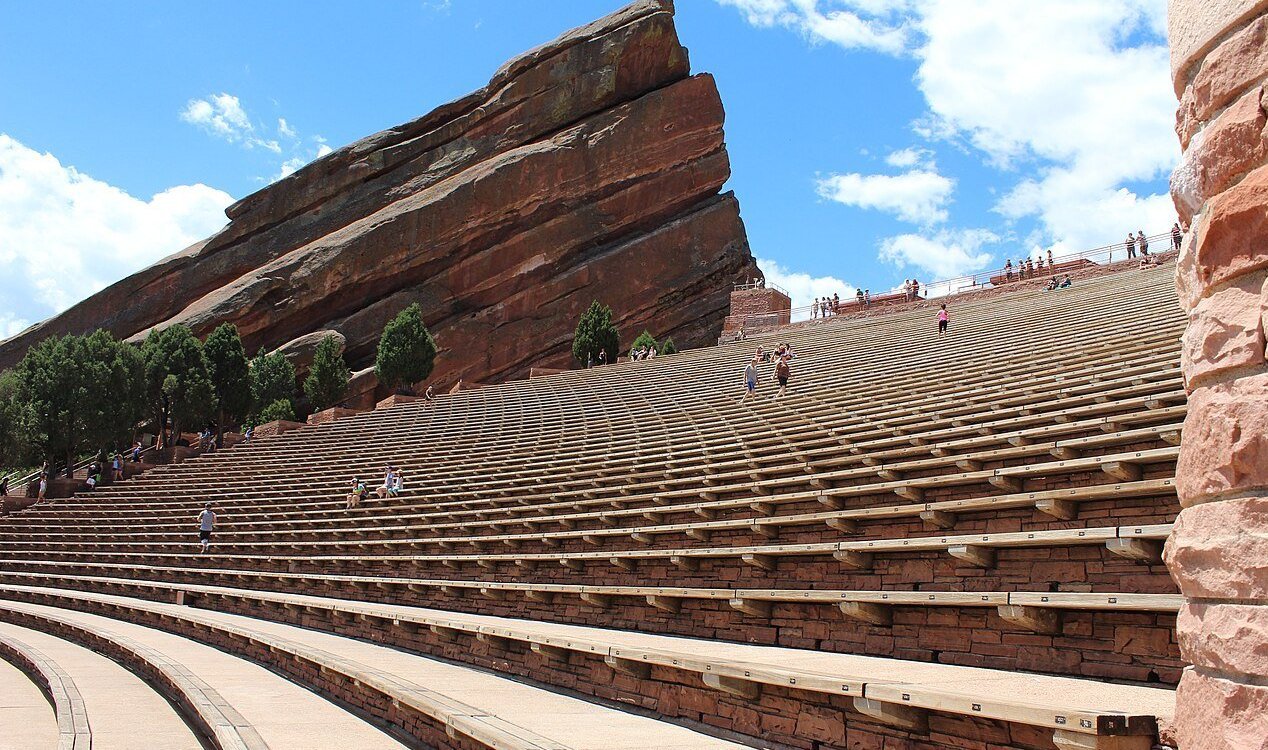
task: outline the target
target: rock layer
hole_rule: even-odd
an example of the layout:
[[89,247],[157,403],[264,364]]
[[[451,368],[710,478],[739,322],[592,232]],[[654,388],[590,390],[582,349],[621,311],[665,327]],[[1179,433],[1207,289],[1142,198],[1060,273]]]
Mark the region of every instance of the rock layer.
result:
[[596,298],[613,307],[619,325],[631,335],[645,328],[690,347],[714,342],[720,330],[733,280],[761,276],[748,249],[736,199],[719,191],[729,176],[721,101],[710,75],[690,76],[687,53],[677,40],[670,0],[642,0],[506,63],[485,87],[412,121],[346,146],[226,209],[231,222],[219,233],[94,295],[73,308],[0,344],[0,367],[11,366],[32,343],[48,335],[105,327],[117,335],[142,339],[151,327],[185,322],[201,336],[225,320],[237,323],[248,350],[278,347],[322,329],[342,334],[353,370],[370,364],[382,325],[405,306],[418,301],[441,349],[436,380],[489,382],[526,375],[532,365],[566,366],[572,329],[580,312]]
[[1265,324],[1268,318],[1268,145],[1265,135],[1264,80],[1268,73],[1268,3],[1263,0],[1171,0],[1169,12],[1174,84],[1181,97],[1176,126],[1185,155],[1172,180],[1172,193],[1182,218],[1192,217],[1193,229],[1181,248],[1176,276],[1180,302],[1190,315],[1181,359],[1190,396],[1177,467],[1177,491],[1183,507],[1164,552],[1168,568],[1187,600],[1177,619],[1177,639],[1183,656],[1192,664],[1182,676],[1177,693],[1176,736],[1184,750],[1248,750],[1268,747],[1268,578],[1268,363],[1265,359]]

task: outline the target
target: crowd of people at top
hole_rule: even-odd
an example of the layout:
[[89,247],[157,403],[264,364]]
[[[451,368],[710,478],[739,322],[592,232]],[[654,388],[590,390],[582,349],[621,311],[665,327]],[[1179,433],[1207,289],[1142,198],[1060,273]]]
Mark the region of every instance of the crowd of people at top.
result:
[[[816,297],[811,306],[811,319],[825,318],[841,314],[841,302],[839,294],[834,293],[832,296]],[[901,291],[905,302],[923,299],[920,282],[915,278],[904,280]],[[873,299],[870,290],[860,288],[855,291],[855,303],[857,309],[870,309]]]

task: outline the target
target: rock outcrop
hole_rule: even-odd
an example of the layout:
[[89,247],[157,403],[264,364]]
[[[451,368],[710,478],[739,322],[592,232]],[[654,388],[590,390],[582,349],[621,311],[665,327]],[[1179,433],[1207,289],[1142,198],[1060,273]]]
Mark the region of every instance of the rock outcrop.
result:
[[607,17],[573,31],[504,65],[485,87],[419,118],[344,147],[226,209],[231,222],[216,235],[129,277],[0,345],[0,367],[12,366],[31,343],[49,335],[104,327],[120,336],[142,339],[152,327],[184,322],[202,336],[224,320],[237,324],[249,351],[277,348],[323,329],[339,332],[353,370],[371,365],[380,328],[398,311],[418,301],[442,351],[435,379],[441,386],[461,380],[487,382],[525,376],[532,365],[568,366],[574,321],[595,298],[609,305],[630,337],[645,328],[690,347],[715,342],[728,309],[732,282],[758,276],[734,196],[719,191],[729,176],[721,100],[710,75],[690,76],[687,52],[676,38],[671,0],[641,0]]
[[1172,179],[1172,193],[1181,216],[1193,222],[1179,254],[1176,277],[1180,301],[1189,314],[1182,361],[1189,397],[1175,484],[1182,507],[1165,550],[1166,563],[1186,600],[1176,621],[1179,650],[1189,663],[1177,690],[1176,733],[1184,750],[1245,750],[1268,747],[1268,376],[1264,341],[1268,314],[1268,138],[1264,81],[1268,73],[1268,3],[1264,0],[1170,0],[1169,17],[1173,77],[1180,100],[1176,127],[1185,154]]

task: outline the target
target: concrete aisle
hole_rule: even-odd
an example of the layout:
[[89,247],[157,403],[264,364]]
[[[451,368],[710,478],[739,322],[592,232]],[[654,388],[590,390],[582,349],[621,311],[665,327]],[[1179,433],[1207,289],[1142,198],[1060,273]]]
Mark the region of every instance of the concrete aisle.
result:
[[58,730],[55,716],[51,706],[41,690],[22,671],[5,661],[0,660],[0,750],[28,750],[32,748],[54,748],[58,740]]
[[[93,736],[93,750],[201,750],[202,744],[171,705],[144,681],[115,662],[84,647],[38,631],[0,622],[0,633],[14,637],[36,648],[62,668],[73,680],[83,699]],[[42,745],[18,745],[24,750],[37,747],[56,747],[55,738],[53,743]]]
[[[304,748],[310,750],[404,750],[404,746],[375,727],[318,695],[256,664],[186,638],[150,628],[92,614],[29,604],[13,606],[49,614],[74,622],[106,635],[114,633],[131,638],[159,651],[183,665],[218,693],[251,724],[271,748]],[[94,750],[113,750],[120,748],[144,750],[201,748],[187,728],[188,742],[179,741],[174,737],[160,741],[152,731],[137,732],[134,726],[111,734],[112,743],[99,742],[97,713],[89,701],[89,716],[94,732]],[[88,688],[98,691],[105,689],[111,680],[104,675],[97,679],[75,679],[88,702]],[[131,718],[160,712],[148,706],[145,712],[133,711]]]

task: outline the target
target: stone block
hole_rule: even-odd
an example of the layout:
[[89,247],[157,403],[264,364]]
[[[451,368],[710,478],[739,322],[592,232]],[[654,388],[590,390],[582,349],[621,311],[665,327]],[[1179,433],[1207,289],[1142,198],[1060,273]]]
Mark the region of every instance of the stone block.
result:
[[1230,676],[1249,677],[1258,680],[1268,677],[1268,606],[1240,604],[1211,604],[1199,602],[1188,602],[1180,610],[1176,625],[1182,657],[1189,663]]
[[[1188,144],[1180,162],[1172,173],[1171,190],[1179,215],[1187,224],[1205,201],[1227,188],[1237,178],[1268,160],[1268,140],[1265,136],[1265,88],[1257,85],[1196,134]],[[1181,140],[1187,140],[1185,132],[1181,132]]]
[[1169,570],[1183,594],[1190,599],[1268,599],[1268,498],[1242,498],[1191,506],[1180,513],[1166,547],[1165,557]]
[[1188,668],[1182,677],[1177,692],[1177,702],[1181,716],[1177,722],[1176,731],[1179,746],[1185,750],[1263,750],[1268,747],[1268,687],[1253,686],[1202,674]]
[[1183,336],[1182,359],[1187,384],[1191,388],[1199,385],[1204,378],[1238,368],[1256,366],[1263,363],[1265,343],[1262,318],[1266,312],[1262,293],[1263,275],[1257,273],[1237,278],[1231,286],[1219,290],[1199,302],[1189,315],[1189,324]]
[[1177,288],[1182,306],[1189,311],[1215,286],[1249,272],[1268,266],[1268,195],[1268,165],[1251,171],[1241,182],[1207,202],[1206,207],[1180,252],[1177,264]]
[[1168,7],[1168,27],[1167,32],[1170,51],[1172,76],[1176,83],[1176,92],[1179,96],[1183,90],[1188,69],[1230,28],[1268,7],[1268,0],[1170,0]]
[[1225,106],[1244,90],[1258,81],[1268,66],[1268,16],[1260,16],[1224,40],[1208,54],[1183,90],[1180,107],[1184,118],[1199,121],[1206,121],[1219,109]]
[[1177,493],[1182,506],[1190,506],[1216,495],[1268,487],[1268,375],[1261,374],[1227,382],[1215,383],[1195,390],[1190,396],[1182,444],[1176,471]]

